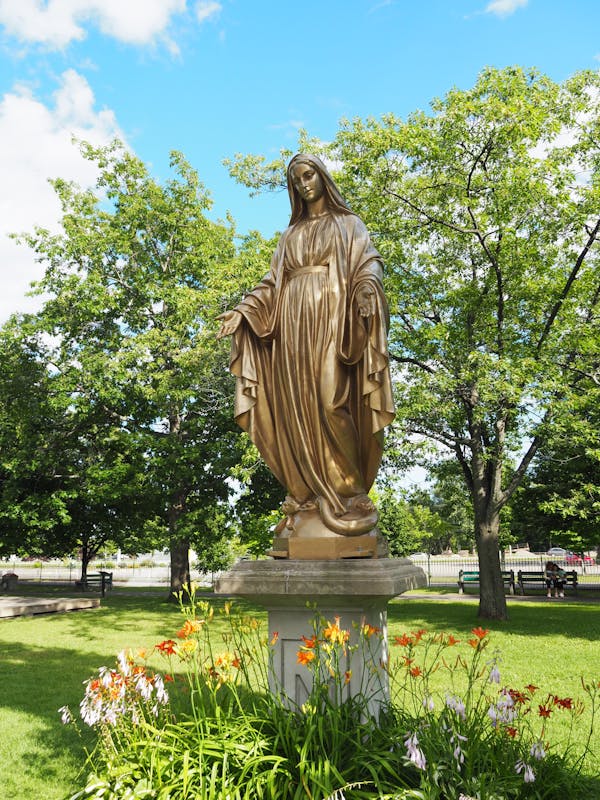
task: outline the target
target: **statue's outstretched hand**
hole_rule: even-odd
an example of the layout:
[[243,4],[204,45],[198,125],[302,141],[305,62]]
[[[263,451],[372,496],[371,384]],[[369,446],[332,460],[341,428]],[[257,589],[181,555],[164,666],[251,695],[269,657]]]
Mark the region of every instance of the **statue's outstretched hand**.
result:
[[372,287],[367,283],[363,283],[357,290],[355,295],[358,311],[361,316],[366,318],[374,316],[375,312],[375,293]]
[[218,316],[217,319],[221,320],[221,326],[217,334],[217,339],[232,335],[238,328],[243,318],[241,313],[235,310],[230,310]]

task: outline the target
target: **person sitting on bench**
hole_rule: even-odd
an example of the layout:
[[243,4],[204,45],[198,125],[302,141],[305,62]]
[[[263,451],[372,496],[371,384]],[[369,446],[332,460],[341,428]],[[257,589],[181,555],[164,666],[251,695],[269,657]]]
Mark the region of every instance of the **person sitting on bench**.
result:
[[564,598],[565,575],[564,571],[559,565],[552,561],[547,561],[545,567],[545,571],[547,591],[547,597],[552,597],[552,589],[554,589],[555,597],[559,597]]

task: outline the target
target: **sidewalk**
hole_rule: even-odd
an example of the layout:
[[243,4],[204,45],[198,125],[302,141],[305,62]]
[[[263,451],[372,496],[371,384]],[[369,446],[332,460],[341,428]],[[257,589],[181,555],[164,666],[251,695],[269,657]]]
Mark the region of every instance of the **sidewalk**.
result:
[[[580,593],[576,595],[570,594],[563,598],[548,598],[544,595],[516,595],[506,594],[507,603],[523,603],[532,602],[553,604],[590,604],[595,605],[600,604],[600,596],[587,596],[584,594]],[[460,594],[457,592],[447,591],[433,592],[422,593],[414,590],[399,596],[404,600],[432,600],[446,602],[479,602],[479,595],[475,594]]]

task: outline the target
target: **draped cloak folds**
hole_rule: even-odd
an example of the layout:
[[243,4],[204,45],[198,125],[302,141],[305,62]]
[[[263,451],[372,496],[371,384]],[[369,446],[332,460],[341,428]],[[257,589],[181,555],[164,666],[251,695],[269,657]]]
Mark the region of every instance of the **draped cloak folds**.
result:
[[[292,224],[282,235],[272,259],[270,270],[261,282],[236,308],[244,318],[233,337],[230,369],[236,377],[235,416],[239,425],[247,431],[274,475],[299,505],[326,500],[334,514],[341,518],[351,507],[353,498],[363,496],[373,484],[381,459],[384,427],[392,421],[394,414],[387,345],[389,314],[383,290],[381,260],[362,221],[355,214],[327,213]],[[375,315],[365,319],[358,314],[356,292],[366,282],[372,289],[375,301]]]

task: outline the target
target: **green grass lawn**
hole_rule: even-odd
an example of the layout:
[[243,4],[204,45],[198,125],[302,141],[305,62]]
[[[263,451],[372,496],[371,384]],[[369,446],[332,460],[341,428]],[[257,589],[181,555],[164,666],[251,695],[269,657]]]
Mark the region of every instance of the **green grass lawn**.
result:
[[[3,797],[19,800],[42,797],[46,800],[59,800],[80,786],[77,776],[82,764],[84,743],[70,726],[62,726],[57,709],[67,703],[75,711],[82,696],[82,682],[101,665],[113,665],[115,654],[122,649],[151,648],[164,638],[173,638],[182,621],[177,608],[164,602],[165,591],[143,593],[116,590],[95,610],[0,620],[0,771]],[[562,696],[581,695],[580,676],[600,678],[598,651],[600,635],[600,605],[578,605],[567,600],[556,603],[540,602],[510,603],[510,621],[485,623],[492,632],[490,658],[499,649],[502,683],[516,688],[531,683]],[[420,628],[449,631],[465,638],[478,623],[476,601],[438,601],[431,599],[397,600],[389,606],[389,637]],[[156,667],[163,665],[157,656],[151,660]]]

